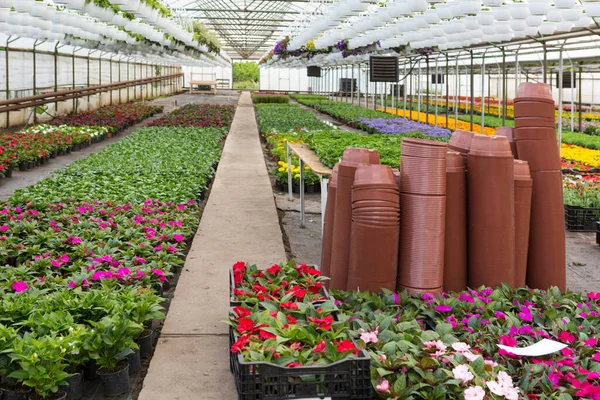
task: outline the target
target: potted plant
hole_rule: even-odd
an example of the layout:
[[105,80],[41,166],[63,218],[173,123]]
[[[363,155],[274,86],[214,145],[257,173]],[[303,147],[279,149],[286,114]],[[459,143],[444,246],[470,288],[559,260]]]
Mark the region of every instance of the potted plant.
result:
[[62,343],[61,345],[67,349],[64,358],[68,366],[66,370],[70,375],[66,380],[66,384],[60,388],[65,391],[68,399],[80,399],[83,395],[83,365],[90,359],[88,352],[84,350],[84,344],[87,338],[92,335],[92,331],[84,325],[76,325],[68,328],[68,334],[60,337]]
[[17,331],[13,328],[0,325],[0,376],[3,378],[0,386],[0,393],[2,393],[4,398],[21,399],[25,399],[31,390],[23,386],[21,382],[15,378],[9,378],[9,375],[18,369],[19,367],[17,363],[13,362],[9,354],[14,346],[16,341],[21,340]]
[[142,326],[130,320],[125,312],[107,316],[96,322],[90,322],[95,332],[84,342],[84,348],[88,351],[91,358],[94,359],[99,367],[97,373],[100,378],[106,396],[114,396],[128,392],[129,387],[129,379],[127,357],[137,346],[133,340],[142,330]]
[[15,340],[9,356],[12,361],[16,363],[16,369],[8,375],[8,378],[13,378],[23,383],[24,386],[33,389],[37,399],[65,400],[66,396],[66,392],[60,390],[60,386],[65,385],[66,380],[69,375],[66,371],[67,365],[64,358],[67,349],[62,346],[62,341],[55,336],[48,335],[36,338],[34,334],[27,334],[21,339]]
[[152,320],[163,320],[165,315],[162,311],[161,298],[153,293],[150,289],[142,289],[135,291],[127,293],[128,300],[123,303],[132,305],[129,314],[131,320],[144,327],[142,331],[135,340],[139,348],[140,356],[142,359],[150,356],[152,352],[153,342]]

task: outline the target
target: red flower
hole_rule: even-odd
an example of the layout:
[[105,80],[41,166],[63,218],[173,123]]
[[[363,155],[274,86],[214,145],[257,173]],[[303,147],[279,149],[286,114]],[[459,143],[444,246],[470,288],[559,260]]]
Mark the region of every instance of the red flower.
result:
[[283,309],[297,310],[298,308],[298,304],[293,302],[288,302],[286,303],[282,303],[280,304],[280,308]]
[[234,294],[239,297],[249,296],[253,296],[252,295],[245,291],[240,289],[234,288]]
[[293,293],[296,298],[300,300],[302,300],[304,297],[306,293],[306,290],[301,289],[301,287],[297,285],[295,285],[288,291],[285,293],[288,294]]
[[243,280],[244,276],[244,273],[241,271],[235,271],[234,269],[234,281],[235,285],[236,285],[240,284]]
[[499,338],[499,343],[503,345],[511,347],[515,347],[517,344],[517,340],[507,335],[504,335]]
[[261,338],[265,340],[269,339],[273,339],[276,338],[276,335],[266,331],[262,329],[261,328],[259,333]]
[[358,353],[360,350],[356,348],[356,347],[350,340],[346,339],[340,342],[335,341],[333,342],[337,345],[336,349],[339,353],[343,353],[348,352],[353,350],[354,354]]
[[248,316],[251,315],[252,312],[248,309],[240,306],[236,306],[235,308],[234,306],[234,312],[239,318],[243,318]]
[[558,339],[564,342],[569,343],[573,343],[575,340],[575,336],[569,332],[565,331],[564,331],[559,334]]
[[305,264],[303,264],[295,268],[300,274],[301,275],[306,275],[319,276],[321,275],[320,271],[317,270],[311,267],[309,267]]
[[324,352],[325,350],[326,345],[326,341],[324,340],[322,341],[316,345],[314,349],[313,348],[313,353],[317,353]]
[[296,342],[290,345],[290,349],[294,351],[298,351],[302,348],[302,344],[300,342]]
[[290,363],[286,364],[286,367],[291,368],[302,366],[303,365],[299,362],[288,362]]
[[320,319],[319,318],[309,317],[308,318],[309,321],[314,323],[319,328],[327,331],[331,329],[331,325],[333,321],[333,317],[330,315]]
[[276,318],[278,313],[277,311],[272,311],[268,314],[272,315],[270,316]]
[[269,274],[273,275],[277,275],[281,270],[281,268],[277,265],[275,264],[266,270]]
[[321,292],[323,285],[321,282],[318,282],[313,285],[314,286],[309,287],[308,291],[313,294],[318,294]]
[[246,344],[250,341],[250,335],[243,335],[232,345],[231,350],[234,353],[242,352],[241,351]]
[[244,262],[240,261],[238,262],[237,262],[232,266],[233,270],[233,271],[237,271],[244,272],[245,270],[245,266],[246,266]]
[[237,328],[237,331],[241,333],[248,331],[250,331],[254,329],[254,322],[249,318],[243,318],[239,320],[239,324]]
[[258,294],[262,294],[267,293],[267,288],[257,283],[255,283],[252,288],[252,290]]

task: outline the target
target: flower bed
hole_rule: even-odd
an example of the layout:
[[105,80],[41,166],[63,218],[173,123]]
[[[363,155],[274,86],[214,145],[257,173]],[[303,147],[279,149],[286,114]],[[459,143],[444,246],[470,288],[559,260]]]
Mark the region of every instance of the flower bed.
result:
[[400,135],[415,132],[419,132],[428,137],[450,138],[451,134],[451,131],[437,126],[433,126],[416,122],[403,118],[385,119],[387,118],[378,118],[374,119],[360,118],[360,122],[366,125],[371,130],[384,134],[398,134]]
[[197,198],[198,194],[203,191],[214,173],[214,166],[220,155],[220,143],[227,133],[223,128],[141,128],[131,135],[97,153],[91,155],[56,172],[51,176],[30,187],[16,191],[11,200],[15,204],[58,202],[73,200],[89,201],[93,200],[141,203],[149,198],[166,201],[182,202]]
[[320,120],[313,114],[296,105],[278,105],[260,104],[255,106],[257,123],[258,123],[261,134],[266,135],[272,133],[284,133],[306,131],[312,131],[334,129]]
[[256,93],[251,95],[252,100],[254,104],[263,103],[273,103],[288,104],[290,100],[289,96],[284,94],[268,93]]
[[135,103],[127,103],[102,107],[94,111],[74,114],[70,114],[53,119],[49,124],[54,125],[85,126],[99,126],[112,128],[113,133],[119,132],[142,120],[162,111],[162,107],[153,106],[140,102]]
[[165,127],[221,127],[228,128],[232,123],[235,107],[226,105],[188,104],[171,112],[165,116],[151,122],[146,126]]
[[561,154],[562,158],[568,160],[582,163],[593,168],[600,168],[600,150],[587,149],[582,147],[577,146],[563,143],[561,147]]

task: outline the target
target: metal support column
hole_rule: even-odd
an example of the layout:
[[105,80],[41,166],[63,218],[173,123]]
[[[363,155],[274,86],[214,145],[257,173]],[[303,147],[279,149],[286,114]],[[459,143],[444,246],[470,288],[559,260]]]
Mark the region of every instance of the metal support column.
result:
[[[11,40],[12,36],[11,34],[7,39],[5,50],[5,79],[6,79],[5,83],[6,99],[10,99],[10,75],[9,54],[9,45],[14,41],[18,40],[18,38]],[[10,127],[10,112],[6,112],[6,128]]]
[[547,83],[547,50],[546,43],[544,42],[542,43],[543,49],[543,62],[542,66],[543,72],[543,83]]
[[[40,41],[36,40],[34,43],[33,48],[33,95],[37,95],[37,65],[36,48],[38,44],[43,43],[43,42],[37,43]],[[34,107],[33,116],[33,120],[34,124],[37,123],[37,116],[36,107]]]
[[557,81],[558,87],[558,130],[557,128],[558,134],[558,139],[559,153],[561,153],[562,135],[563,103],[563,47],[561,46],[559,53],[559,60],[558,83]]
[[351,90],[351,104],[354,105],[354,84],[353,86],[354,80],[354,64],[352,64],[351,69],[351,78],[350,82]]
[[503,47],[502,49],[502,106],[503,109],[502,114],[502,125],[504,126],[506,125],[507,109],[507,76],[506,59],[506,55]]
[[578,97],[578,120],[579,132],[582,132],[582,78],[583,66],[582,68],[583,63],[581,62],[580,64],[578,78],[579,78]]
[[473,129],[474,107],[474,65],[473,52],[471,49],[470,54],[470,98],[471,96],[470,103],[470,130],[472,133]]
[[[427,55],[426,58],[426,98],[425,111],[426,117],[424,122],[429,123],[429,103],[430,97],[429,99],[430,83],[430,72],[429,55]],[[437,121],[434,122],[437,123]]]
[[445,55],[446,60],[445,79],[445,89],[446,93],[445,106],[446,126],[447,128],[448,126],[449,118],[448,114],[449,100],[449,60],[447,52]]

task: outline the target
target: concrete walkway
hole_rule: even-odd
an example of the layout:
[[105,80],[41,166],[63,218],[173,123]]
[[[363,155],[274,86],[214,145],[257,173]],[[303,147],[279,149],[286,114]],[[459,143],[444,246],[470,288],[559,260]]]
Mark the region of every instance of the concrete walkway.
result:
[[210,195],[183,271],[180,278],[156,349],[143,385],[139,399],[144,400],[184,399],[225,400],[237,398],[233,378],[229,370],[227,325],[221,322],[227,317],[229,296],[229,267],[237,261],[242,260],[264,267],[285,260],[285,252],[273,195],[263,156],[250,95],[247,91],[241,95],[230,132],[227,139]]

